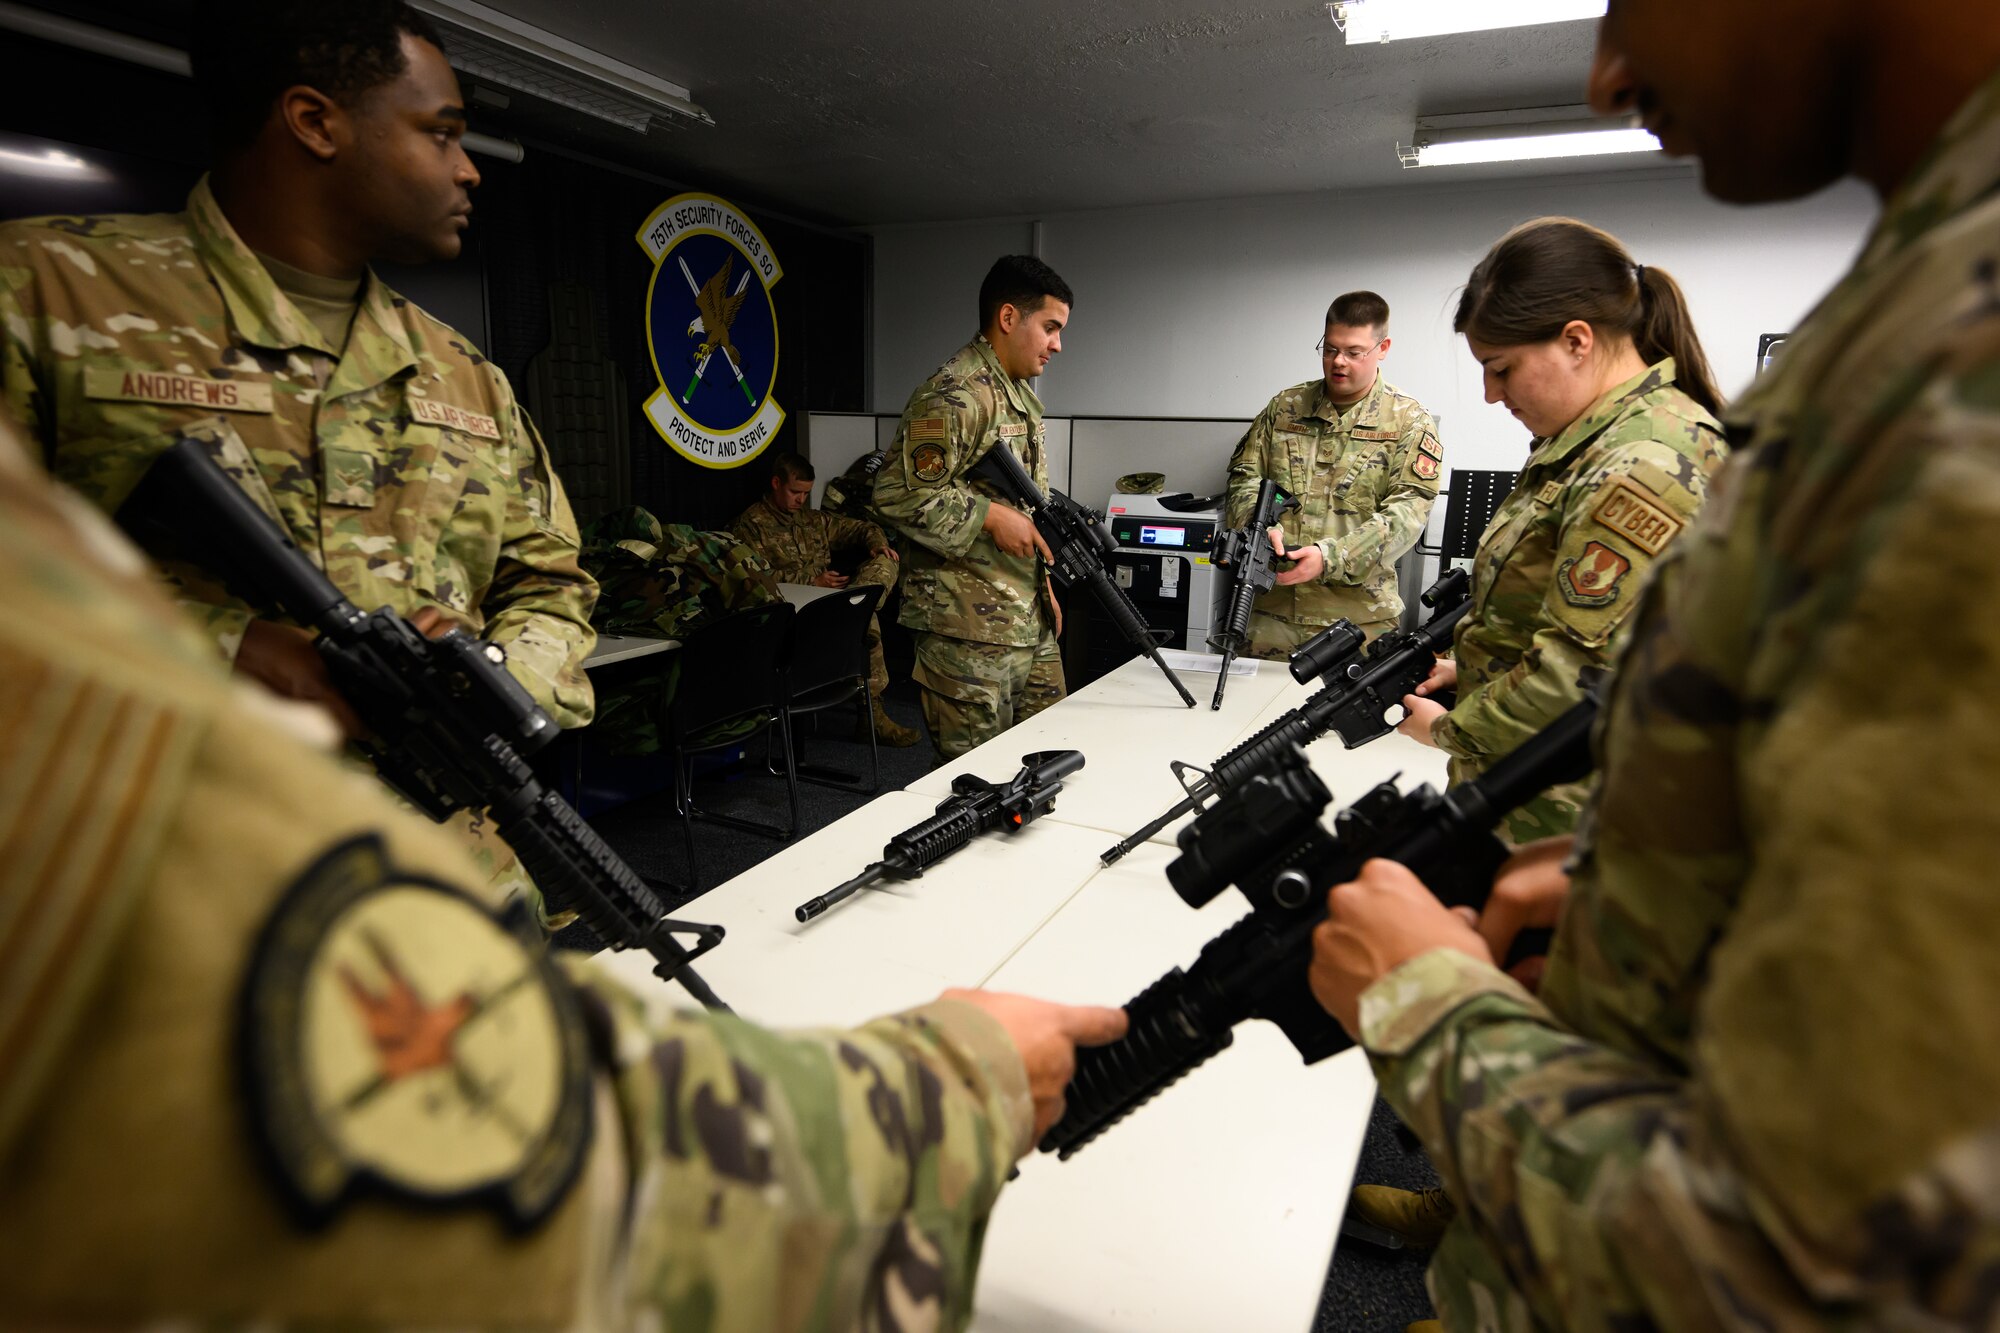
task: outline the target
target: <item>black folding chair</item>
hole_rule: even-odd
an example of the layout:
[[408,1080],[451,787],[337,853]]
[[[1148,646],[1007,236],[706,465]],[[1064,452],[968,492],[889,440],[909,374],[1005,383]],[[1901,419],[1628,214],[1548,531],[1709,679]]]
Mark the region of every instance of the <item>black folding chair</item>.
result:
[[[731,613],[689,633],[675,657],[677,677],[664,709],[660,739],[673,758],[676,806],[682,822],[689,859],[689,894],[700,889],[693,828],[696,818],[786,841],[799,827],[799,800],[784,693],[784,667],[795,612],[789,603],[782,602]],[[701,809],[693,798],[693,760],[695,755],[741,746],[774,728],[778,731],[784,755],[791,822],[786,828]]]
[[[879,790],[879,748],[874,729],[868,679],[870,667],[867,639],[869,620],[883,589],[875,585],[854,585],[807,602],[796,614],[787,669],[786,714],[792,742],[796,748],[795,771],[801,779],[820,785],[856,791]],[[853,701],[857,703],[861,726],[868,736],[870,751],[869,779],[864,786],[856,773],[805,764],[797,719]]]

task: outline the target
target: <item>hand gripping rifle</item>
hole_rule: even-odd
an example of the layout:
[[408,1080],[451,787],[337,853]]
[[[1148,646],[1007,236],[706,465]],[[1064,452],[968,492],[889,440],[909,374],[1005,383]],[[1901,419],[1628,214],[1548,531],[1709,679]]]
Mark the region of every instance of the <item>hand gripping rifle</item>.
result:
[[[367,614],[346,599],[195,439],[186,438],[163,453],[119,513],[121,523],[153,546],[198,553],[198,564],[243,582],[298,623],[318,631],[316,644],[332,680],[369,731],[359,745],[388,785],[439,823],[464,808],[485,810],[553,908],[575,911],[609,947],[646,949],[657,961],[655,975],[676,981],[708,1008],[727,1008],[687,964],[722,941],[722,927],[671,920],[656,895],[558,794],[542,785],[524,759],[553,739],[559,730],[503,665],[504,650],[455,628],[432,640],[385,607]],[[691,950],[675,936],[693,936]]]
[[1261,480],[1254,508],[1245,526],[1223,532],[1213,544],[1210,560],[1217,569],[1228,572],[1234,577],[1225,614],[1218,630],[1207,638],[1208,646],[1222,653],[1221,668],[1211,706],[1214,711],[1221,707],[1231,662],[1245,644],[1255,599],[1275,587],[1278,555],[1273,551],[1267,531],[1278,524],[1284,513],[1298,503],[1296,498],[1284,496],[1272,480]]
[[1554,785],[1582,777],[1593,766],[1588,739],[1597,704],[1587,699],[1479,777],[1441,796],[1425,785],[1406,795],[1384,782],[1337,816],[1330,831],[1318,819],[1331,796],[1296,748],[1219,803],[1179,835],[1184,854],[1169,866],[1168,877],[1183,900],[1198,909],[1234,882],[1254,910],[1209,943],[1189,969],[1169,971],[1127,1005],[1128,1034],[1108,1046],[1081,1049],[1064,1116],[1039,1144],[1066,1159],[1147,1100],[1232,1043],[1234,1025],[1253,1017],[1276,1023],[1309,1065],[1353,1044],[1339,1024],[1319,1006],[1308,985],[1313,929],[1326,915],[1326,891],[1354,877],[1366,861],[1380,856],[1410,867],[1445,904],[1482,907],[1507,850],[1490,830],[1501,816]]
[[1010,448],[1002,442],[993,445],[974,470],[1030,516],[1053,554],[1052,570],[1065,587],[1085,583],[1127,641],[1157,665],[1190,709],[1196,701],[1160,653],[1157,640],[1125,593],[1110,580],[1103,557],[1117,549],[1096,515],[1053,488],[1045,496]]
[[1113,864],[1185,812],[1203,808],[1209,801],[1264,770],[1275,756],[1333,733],[1339,734],[1346,748],[1353,749],[1394,729],[1382,717],[1430,674],[1438,651],[1451,642],[1453,629],[1469,608],[1468,579],[1462,570],[1451,570],[1424,592],[1420,600],[1434,611],[1431,619],[1414,631],[1390,631],[1363,649],[1364,635],[1347,620],[1336,621],[1291,655],[1290,673],[1301,685],[1323,677],[1328,681],[1319,692],[1225,754],[1206,772],[1176,760],[1172,769],[1187,795],[1164,813],[1101,854],[1103,864]]
[[801,923],[811,921],[851,895],[885,878],[901,880],[920,878],[924,870],[996,826],[1012,834],[1051,810],[1067,776],[1085,766],[1085,756],[1078,750],[1057,750],[1024,754],[1022,770],[1003,786],[963,773],[952,781],[953,795],[937,805],[935,815],[894,836],[885,847],[883,858],[839,886],[798,906],[794,914]]

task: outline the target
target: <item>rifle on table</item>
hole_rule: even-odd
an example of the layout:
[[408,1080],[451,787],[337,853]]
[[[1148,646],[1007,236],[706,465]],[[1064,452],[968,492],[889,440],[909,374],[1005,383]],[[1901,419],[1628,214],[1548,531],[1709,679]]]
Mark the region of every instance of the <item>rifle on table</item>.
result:
[[1012,834],[1050,811],[1066,777],[1085,766],[1085,756],[1078,750],[1052,750],[1023,755],[1023,768],[1005,785],[997,785],[969,773],[953,779],[952,796],[939,803],[931,817],[892,837],[884,849],[883,857],[841,885],[800,905],[794,912],[801,924],[812,920],[855,893],[883,879],[909,880],[921,877],[924,870],[996,826]]
[[1353,1044],[1343,1029],[1317,1002],[1308,985],[1313,930],[1326,916],[1326,891],[1355,877],[1366,860],[1381,857],[1407,865],[1445,904],[1482,907],[1508,850],[1491,831],[1500,817],[1554,785],[1584,776],[1593,765],[1588,741],[1597,703],[1587,699],[1479,777],[1441,796],[1425,785],[1406,795],[1384,782],[1337,816],[1330,831],[1318,819],[1331,797],[1296,746],[1204,814],[1179,836],[1183,854],[1168,867],[1169,880],[1182,899],[1199,909],[1233,882],[1251,903],[1252,912],[1209,943],[1189,970],[1173,969],[1127,1004],[1128,1035],[1106,1046],[1080,1049],[1064,1115],[1039,1144],[1065,1159],[1190,1070],[1233,1043],[1233,1026],[1254,1016],[1276,1023],[1309,1066]]
[[1319,692],[1225,754],[1205,771],[1175,760],[1172,767],[1186,795],[1163,814],[1100,854],[1103,864],[1113,864],[1185,812],[1197,809],[1266,768],[1274,755],[1308,744],[1330,733],[1339,734],[1346,748],[1353,749],[1393,730],[1382,715],[1428,677],[1439,651],[1450,644],[1453,630],[1470,608],[1467,574],[1452,569],[1424,592],[1419,600],[1434,611],[1431,619],[1414,631],[1389,631],[1363,649],[1364,634],[1343,618],[1326,628],[1291,655],[1291,675],[1302,685],[1326,676],[1327,682]]
[[1222,653],[1221,668],[1211,706],[1214,711],[1221,707],[1231,663],[1247,640],[1249,623],[1255,600],[1276,586],[1276,562],[1280,557],[1274,552],[1268,534],[1287,510],[1297,505],[1297,498],[1284,496],[1272,480],[1261,480],[1255,505],[1245,526],[1223,532],[1212,545],[1211,558],[1214,568],[1231,573],[1234,579],[1220,628],[1207,639],[1208,646]]
[[722,927],[669,919],[659,898],[556,792],[541,784],[524,758],[553,740],[559,729],[504,667],[504,649],[454,629],[430,639],[386,607],[367,614],[346,598],[196,440],[186,438],[163,453],[119,512],[119,521],[147,544],[200,553],[202,567],[237,578],[296,622],[319,632],[315,643],[333,682],[368,730],[357,744],[391,788],[439,823],[462,809],[484,810],[555,910],[574,910],[607,947],[646,949],[656,960],[655,975],[676,982],[709,1008],[727,1009],[688,964],[722,941]]
[[1044,495],[1011,449],[1001,442],[994,444],[974,469],[1031,518],[1053,554],[1052,571],[1065,586],[1086,585],[1129,643],[1156,664],[1190,709],[1196,701],[1161,655],[1156,638],[1126,594],[1111,581],[1103,558],[1117,549],[1098,516],[1056,489]]

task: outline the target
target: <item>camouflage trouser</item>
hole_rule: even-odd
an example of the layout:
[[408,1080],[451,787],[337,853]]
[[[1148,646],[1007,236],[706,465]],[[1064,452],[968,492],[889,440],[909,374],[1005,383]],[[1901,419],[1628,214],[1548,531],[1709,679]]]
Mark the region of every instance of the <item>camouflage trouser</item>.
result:
[[[1241,656],[1281,661],[1287,660],[1294,651],[1323,630],[1325,625],[1299,623],[1281,619],[1253,610],[1249,623],[1246,643]],[[1359,626],[1371,640],[1393,626],[1395,622],[1386,620]]]
[[887,556],[872,556],[860,565],[849,585],[878,585],[884,590],[877,602],[877,613],[870,617],[867,635],[870,665],[869,685],[871,697],[879,699],[889,680],[883,652],[883,641],[879,618],[880,607],[894,587],[901,571],[899,562]]
[[1036,647],[1008,647],[920,632],[915,635],[916,661],[912,676],[921,689],[921,700],[927,728],[938,752],[948,760],[963,754],[1059,701],[1067,694],[1059,652],[1054,636],[1046,636]]
[[1461,1213],[1442,1239],[1427,1270],[1425,1284],[1434,1308],[1447,1333],[1507,1333],[1511,1330],[1532,1330],[1539,1327],[1525,1301],[1512,1289],[1508,1272],[1480,1241],[1472,1225]]

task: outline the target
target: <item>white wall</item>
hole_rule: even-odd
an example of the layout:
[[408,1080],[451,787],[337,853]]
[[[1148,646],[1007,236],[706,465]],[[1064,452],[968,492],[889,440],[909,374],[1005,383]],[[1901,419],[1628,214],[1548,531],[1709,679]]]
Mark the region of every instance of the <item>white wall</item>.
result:
[[[1746,211],[1706,200],[1691,174],[1613,173],[1566,180],[1247,199],[1045,217],[1043,255],[1078,293],[1071,329],[1040,387],[1050,415],[1248,418],[1278,389],[1318,375],[1317,341],[1326,304],[1342,290],[1372,287],[1390,300],[1394,343],[1383,373],[1441,417],[1449,463],[1471,469],[1519,467],[1525,433],[1503,410],[1484,404],[1477,369],[1449,328],[1458,290],[1485,249],[1514,223],[1552,212],[1578,216],[1620,235],[1641,263],[1668,268],[1687,290],[1705,346],[1728,393],[1749,382],[1759,334],[1790,330],[1850,262],[1875,214],[1873,197],[1851,185],[1802,203]],[[1029,222],[891,226],[875,231],[874,409],[898,413],[909,392],[970,334],[979,279],[995,256],[1028,248]],[[1138,453],[1105,465],[1112,474],[1145,466]]]

